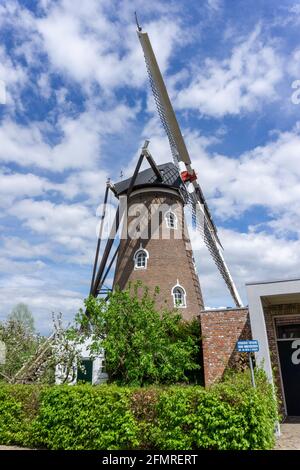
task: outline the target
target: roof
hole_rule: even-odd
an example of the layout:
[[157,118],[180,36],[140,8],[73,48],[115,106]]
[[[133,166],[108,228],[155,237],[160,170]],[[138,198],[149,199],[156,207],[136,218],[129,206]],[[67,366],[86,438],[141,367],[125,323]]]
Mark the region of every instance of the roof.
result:
[[[138,173],[134,186],[134,189],[142,187],[147,187],[151,186],[160,187],[166,187],[175,189],[179,190],[183,185],[179,172],[176,166],[171,162],[158,166],[163,178],[163,182],[159,180],[151,167]],[[127,191],[130,184],[131,178],[115,183],[114,187],[117,196]]]
[[300,281],[300,279],[298,278],[293,278],[289,279],[289,278],[287,279],[277,279],[273,280],[265,281],[252,282],[246,283],[246,286],[256,285],[269,284],[280,283],[284,283],[291,282]]

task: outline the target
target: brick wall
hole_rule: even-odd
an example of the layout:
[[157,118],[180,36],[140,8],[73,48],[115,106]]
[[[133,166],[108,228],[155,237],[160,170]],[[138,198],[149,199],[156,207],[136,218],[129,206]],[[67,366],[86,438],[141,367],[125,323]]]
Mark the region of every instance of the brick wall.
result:
[[233,367],[245,359],[245,355],[235,352],[236,342],[241,339],[252,339],[250,326],[249,313],[247,308],[239,308],[237,309],[211,310],[205,310],[200,313],[200,317],[202,340],[205,386],[208,386],[221,378],[228,367]]
[[[198,316],[203,307],[203,301],[198,276],[195,271],[191,246],[184,216],[182,197],[173,190],[167,193],[155,188],[149,192],[142,192],[136,191],[130,198],[128,206],[129,215],[133,204],[141,203],[145,209],[143,230],[139,239],[127,237],[123,232],[115,271],[114,284],[123,289],[131,282],[140,281],[149,288],[150,293],[154,293],[155,287],[159,286],[160,291],[156,298],[156,305],[158,309],[168,308],[174,309],[172,289],[178,282],[186,290],[186,308],[179,309],[184,319],[189,320]],[[144,226],[152,217],[151,209],[154,205],[164,205],[171,208],[176,213],[178,221],[178,230],[167,229],[164,218],[160,216],[159,232],[154,239],[149,232],[145,233]],[[141,246],[150,253],[146,270],[134,270],[134,255]],[[129,228],[134,220],[134,216],[128,216],[128,223]]]

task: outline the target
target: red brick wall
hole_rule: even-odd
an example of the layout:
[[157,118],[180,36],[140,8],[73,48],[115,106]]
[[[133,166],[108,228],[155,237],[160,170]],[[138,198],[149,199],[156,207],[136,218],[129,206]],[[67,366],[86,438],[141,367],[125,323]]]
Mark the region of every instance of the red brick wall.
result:
[[[235,352],[236,342],[240,339],[252,339],[249,317],[249,313],[247,308],[240,309],[212,310],[201,311],[199,318],[201,323],[203,356],[205,385],[208,386],[220,379],[228,367],[233,367],[237,365],[242,357],[240,353]],[[298,323],[300,314],[300,304],[285,304],[283,305],[276,305],[264,306],[264,313],[270,353],[278,395],[281,402],[280,411],[285,414],[283,402],[283,391],[280,377],[279,360],[277,348],[276,328],[276,324]]]
[[209,386],[217,380],[221,379],[226,369],[235,366],[240,360],[242,354],[235,352],[236,342],[241,339],[252,339],[250,326],[249,313],[247,308],[240,308],[238,309],[212,310],[205,310],[200,313],[200,317],[202,340],[205,386]]
[[[184,216],[183,202],[179,194],[174,192],[166,193],[154,189],[150,192],[141,193],[137,192],[131,196],[128,206],[129,212],[132,205],[136,203],[141,203],[145,206],[146,215],[145,219],[151,220],[151,205],[154,204],[170,206],[177,216],[178,222],[178,227],[176,231],[167,229],[163,217],[160,221],[160,229],[156,239],[151,237],[136,239],[123,236],[120,245],[117,261],[114,280],[114,286],[118,285],[120,289],[124,289],[130,282],[140,281],[149,288],[150,293],[154,293],[155,287],[159,286],[160,291],[156,298],[156,305],[158,309],[168,308],[173,310],[174,306],[172,294],[172,289],[178,282],[186,290],[186,308],[179,309],[184,319],[189,320],[198,316],[203,307],[203,301],[198,276],[195,271],[190,241]],[[141,246],[149,252],[149,258],[146,270],[134,270],[134,254]],[[128,216],[128,225],[135,218]]]

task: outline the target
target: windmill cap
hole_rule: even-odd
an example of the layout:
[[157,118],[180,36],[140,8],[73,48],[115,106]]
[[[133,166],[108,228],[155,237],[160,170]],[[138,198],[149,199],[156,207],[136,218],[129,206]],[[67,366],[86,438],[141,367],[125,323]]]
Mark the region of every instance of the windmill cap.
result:
[[[160,171],[163,179],[162,181],[158,179],[152,168],[149,168],[138,173],[134,186],[134,189],[146,187],[158,187],[171,188],[176,190],[180,190],[183,185],[179,172],[176,166],[171,162],[157,166]],[[121,194],[126,192],[130,186],[131,178],[115,183],[114,188],[117,196],[121,195]]]

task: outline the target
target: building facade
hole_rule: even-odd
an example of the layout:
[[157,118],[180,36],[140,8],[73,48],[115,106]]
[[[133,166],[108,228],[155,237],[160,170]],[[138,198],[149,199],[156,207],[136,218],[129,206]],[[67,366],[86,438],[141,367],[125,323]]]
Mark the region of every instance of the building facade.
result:
[[243,355],[236,352],[236,341],[246,339],[254,339],[258,341],[259,350],[256,354],[256,364],[264,369],[270,382],[274,385],[274,392],[278,397],[281,414],[285,417],[292,416],[300,416],[300,280],[281,280],[283,281],[251,283],[247,285],[247,292],[249,307],[240,309],[203,310],[199,316],[201,324],[203,348],[205,384],[207,387],[222,378],[227,368],[238,365],[243,365]]

